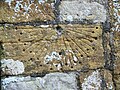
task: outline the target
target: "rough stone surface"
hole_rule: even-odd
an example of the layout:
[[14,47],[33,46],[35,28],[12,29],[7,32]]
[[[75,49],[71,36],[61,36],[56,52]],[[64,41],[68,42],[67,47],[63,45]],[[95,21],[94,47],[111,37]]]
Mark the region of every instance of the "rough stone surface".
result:
[[64,20],[68,21],[72,21],[75,20],[82,21],[86,19],[86,20],[90,20],[94,22],[94,23],[98,22],[97,23],[101,22],[105,22],[106,20],[106,11],[103,5],[100,4],[96,2],[88,2],[81,0],[75,0],[69,1],[65,0],[67,1],[62,1],[60,7],[59,5],[60,12],[60,16],[59,16],[61,21],[66,21]]
[[94,90],[100,90],[101,89],[101,85],[100,87],[102,80],[101,82],[101,78],[100,75],[98,71],[94,71],[94,73],[93,71],[91,75],[90,75],[86,78],[85,78],[83,83],[82,84],[82,90],[91,90],[89,89]]
[[11,77],[3,79],[2,80],[2,87],[3,85],[2,89],[5,90],[77,90],[78,85],[77,87],[77,85],[76,74],[72,73],[69,74],[65,73],[50,73],[52,74],[48,74],[42,78],[40,77],[32,77],[34,78],[30,77]]
[[43,21],[54,20],[54,16],[52,8],[52,4],[47,2],[44,0],[43,1],[45,2],[41,2],[41,0],[16,0],[18,1],[14,0],[5,0],[5,2],[1,1],[0,2],[0,14],[1,12],[0,18],[0,22],[20,22],[35,21]]
[[[25,67],[25,73],[31,73],[42,72],[47,71],[45,72],[58,71],[72,70],[87,69],[93,69],[97,68],[102,67],[104,66],[103,53],[102,42],[101,38],[102,40],[101,34],[102,36],[102,30],[100,26],[98,25],[95,26],[91,25],[85,25],[87,26],[81,25],[76,24],[74,25],[60,25],[62,28],[62,30],[60,31],[56,29],[50,28],[52,27],[44,28],[32,28],[26,29],[18,28],[17,30],[13,29],[9,30],[0,30],[0,35],[2,43],[3,41],[3,46],[4,50],[6,53],[6,58],[11,58],[15,60],[20,60],[24,63]],[[58,28],[58,27],[59,26],[55,27]]]
[[112,75],[110,71],[106,70],[102,70],[98,69],[99,70],[90,70],[87,72],[82,72],[80,73],[80,77],[81,89],[84,90],[102,90],[100,89],[107,90],[114,90],[115,89],[112,79]]
[[115,41],[114,45],[115,43],[115,53],[116,59],[114,65],[115,70],[114,71],[115,74],[120,74],[120,32],[114,32],[114,37],[115,35],[114,39]]
[[9,59],[5,60],[7,59],[2,59],[1,61],[1,65],[2,73],[8,75],[15,75],[22,74],[23,73],[25,68],[23,63],[18,60],[14,61],[13,59]]
[[114,85],[112,72],[108,70],[102,70],[101,72],[102,82],[102,86],[100,87],[104,87],[105,90],[115,90],[115,86]]
[[[5,74],[1,73],[2,79],[2,89],[5,90],[120,90],[120,32],[119,34],[120,29],[119,24],[120,20],[119,5],[119,0],[0,0],[0,11],[1,15],[0,16],[0,58],[6,58],[2,60],[7,61],[7,65],[3,64],[1,65],[5,67],[3,70],[1,67],[1,71],[5,71]],[[23,74],[19,68],[21,66],[15,63],[19,61],[24,63],[25,68],[25,72]],[[100,21],[105,23],[100,23],[100,25],[96,25],[95,22],[99,23]],[[8,59],[11,60],[16,60],[9,63]],[[52,73],[50,72],[54,72],[59,71],[59,73]],[[13,74],[18,76],[14,78]],[[21,74],[19,78],[19,76],[19,70]],[[74,74],[69,72],[74,71]],[[10,64],[14,62],[15,65]],[[65,72],[61,74],[60,72]],[[27,77],[26,75],[31,75]]]
[[112,18],[112,23],[113,25],[112,30],[115,31],[119,31],[120,33],[120,9],[119,11],[120,5],[120,1],[118,0],[111,0],[111,1],[110,5],[109,5],[112,11],[111,10],[112,14],[111,16]]
[[116,86],[116,90],[120,90],[120,75],[114,75],[114,79]]

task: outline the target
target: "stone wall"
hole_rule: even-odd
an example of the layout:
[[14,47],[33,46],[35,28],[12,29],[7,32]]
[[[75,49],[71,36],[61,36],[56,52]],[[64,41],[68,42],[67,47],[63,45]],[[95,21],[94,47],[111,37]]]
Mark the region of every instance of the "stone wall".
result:
[[119,0],[57,0],[3,0],[0,3],[0,10],[1,14],[0,17],[0,48],[1,70],[1,89],[4,90],[66,90],[119,90],[120,88],[120,36],[119,19],[120,15],[118,5],[119,7]]

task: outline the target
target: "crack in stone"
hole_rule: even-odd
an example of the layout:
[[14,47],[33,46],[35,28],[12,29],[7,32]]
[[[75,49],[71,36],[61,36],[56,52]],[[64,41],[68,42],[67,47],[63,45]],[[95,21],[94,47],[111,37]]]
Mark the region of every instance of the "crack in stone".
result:
[[[116,84],[114,80],[114,66],[115,54],[114,41],[114,32],[110,31],[111,27],[111,25],[107,23],[106,23],[104,24],[103,25],[103,30],[102,37],[103,43],[102,41],[104,52],[104,56],[105,64],[104,68],[110,70],[112,73],[112,79],[115,89],[116,90]],[[110,49],[109,51],[108,47],[109,45]],[[109,39],[108,37],[109,35]]]

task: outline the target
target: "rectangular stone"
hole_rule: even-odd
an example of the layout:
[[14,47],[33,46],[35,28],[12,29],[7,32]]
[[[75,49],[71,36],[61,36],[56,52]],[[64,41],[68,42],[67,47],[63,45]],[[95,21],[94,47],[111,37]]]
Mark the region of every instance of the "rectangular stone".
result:
[[51,3],[53,2],[43,1],[41,3],[41,0],[21,0],[15,1],[17,0],[13,0],[7,1],[9,0],[3,0],[5,1],[0,1],[0,8],[1,6],[0,11],[1,15],[0,16],[0,22],[21,22],[36,21],[49,21],[54,20],[54,16],[55,17],[53,12],[52,5]]
[[82,22],[87,21],[95,23],[105,22],[106,20],[106,16],[107,12],[104,6],[105,4],[106,6],[105,1],[101,0],[83,0],[85,1],[81,0],[73,0],[71,1],[67,0],[63,0],[59,6],[60,16],[60,21],[70,21],[68,22],[76,21],[80,21]]
[[54,89],[59,90],[59,89],[62,90],[78,90],[76,75],[77,74],[72,73],[66,74],[68,73],[60,73],[56,72],[58,73],[53,73],[47,74],[43,77],[32,77],[28,76],[24,77],[20,77],[16,76],[18,77],[12,76],[14,77],[8,77],[1,80],[1,89],[4,90],[56,90]]
[[[2,38],[3,43],[3,47],[5,52],[6,57],[4,58],[8,59],[10,58],[15,60],[19,60],[24,63],[25,67],[25,71],[24,74],[38,73],[47,72],[62,71],[86,69],[93,69],[103,67],[104,65],[103,51],[102,44],[102,30],[100,25],[82,25],[77,24],[73,25],[63,25],[55,26],[55,28],[47,27],[49,28],[44,28],[22,29],[1,31],[0,35]],[[3,38],[5,34],[7,34],[9,38],[5,39]],[[13,34],[14,32],[14,36],[13,38]],[[21,33],[22,31],[22,35]]]

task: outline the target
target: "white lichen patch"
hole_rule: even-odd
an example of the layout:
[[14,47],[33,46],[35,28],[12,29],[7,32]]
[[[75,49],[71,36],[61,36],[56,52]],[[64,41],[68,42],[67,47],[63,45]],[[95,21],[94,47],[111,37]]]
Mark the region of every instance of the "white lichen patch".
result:
[[[57,70],[61,70],[62,66],[62,65],[66,65],[70,66],[72,64],[73,65],[77,65],[78,59],[75,53],[71,50],[65,50],[67,51],[61,50],[59,53],[54,51],[49,54],[47,54],[44,58],[44,64],[53,65],[55,67],[56,67]],[[72,57],[70,57],[71,54]],[[66,63],[64,61],[65,59]]]
[[47,28],[51,25],[41,25],[39,26],[43,28]]
[[52,52],[48,55],[47,54],[44,58],[45,60],[45,64],[49,62],[49,61],[56,60],[61,60],[61,56],[58,54],[60,53],[58,53],[54,51]]
[[62,1],[60,7],[59,5],[60,13],[60,20],[62,21],[66,21],[64,20],[69,21],[77,20],[82,21],[85,19],[88,20],[91,20],[96,23],[97,22],[105,22],[106,20],[106,11],[103,5],[100,4],[96,2],[93,2],[89,3],[83,0],[74,0],[70,1],[66,0],[67,1]]
[[109,90],[113,90],[113,85],[108,83],[107,82],[107,86]]
[[115,21],[113,24],[114,26],[112,28],[113,31],[117,31],[120,32],[120,5],[119,0],[113,0],[113,6],[111,5],[112,10],[113,8],[113,13]]
[[17,77],[11,77],[7,78],[1,80],[2,84],[1,82],[3,88],[5,89],[10,83],[12,83],[19,82],[24,80],[24,77],[21,78]]
[[60,70],[62,66],[60,65],[62,64],[58,64],[57,66],[57,70]]
[[69,22],[73,21],[73,16],[69,15],[67,17],[67,21],[71,21]]
[[[30,81],[31,79],[31,77],[30,76],[24,77],[19,77],[15,76],[17,77],[10,77],[2,79],[1,78],[1,82],[2,88],[6,90],[9,85],[9,84],[14,83],[14,84],[20,82],[26,81]],[[14,88],[14,87],[13,86],[13,88]]]
[[46,3],[44,2],[48,0],[38,0],[39,3]]
[[72,50],[66,50],[66,55],[69,55],[71,53],[73,57],[72,60],[74,60],[76,63],[78,60],[78,59],[75,54]]
[[25,68],[23,63],[22,62],[18,60],[14,61],[13,59],[2,59],[1,62],[1,67],[2,71],[4,74],[15,75],[22,74],[23,73]]
[[102,81],[100,75],[99,71],[95,71],[91,74],[93,75],[88,76],[88,78],[85,78],[83,83],[82,84],[82,90],[100,90],[101,86],[100,86]]
[[5,0],[6,4],[7,2],[9,6],[11,6],[11,2],[15,0]]

